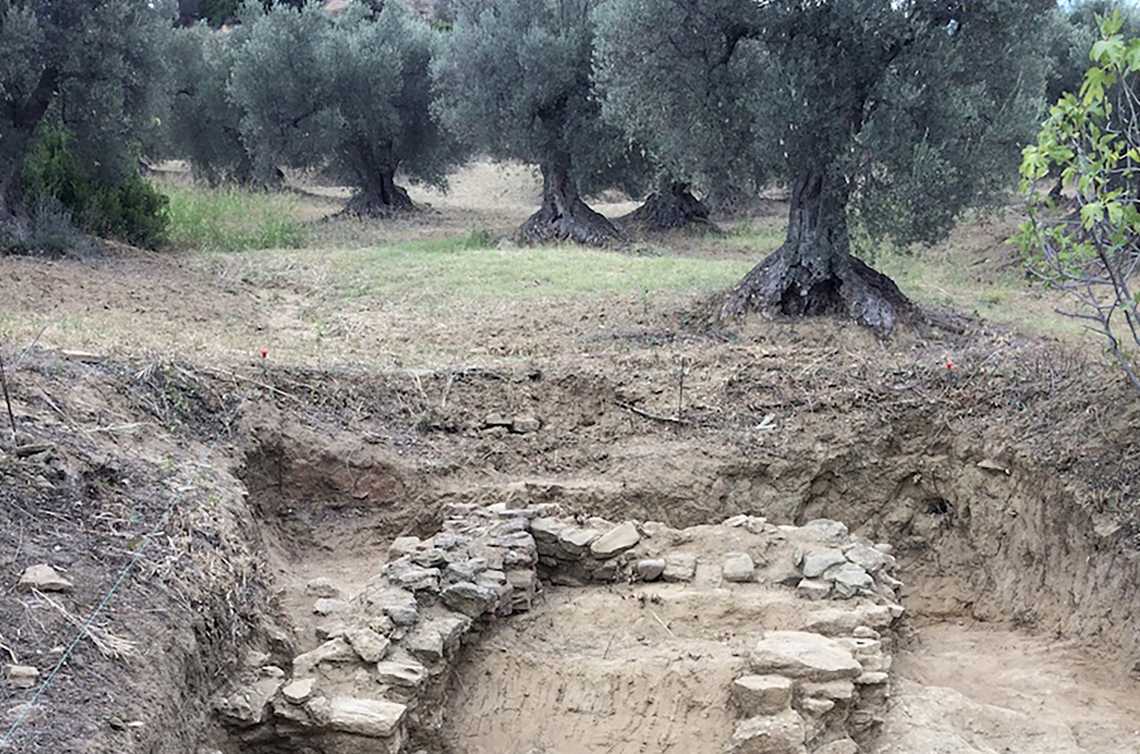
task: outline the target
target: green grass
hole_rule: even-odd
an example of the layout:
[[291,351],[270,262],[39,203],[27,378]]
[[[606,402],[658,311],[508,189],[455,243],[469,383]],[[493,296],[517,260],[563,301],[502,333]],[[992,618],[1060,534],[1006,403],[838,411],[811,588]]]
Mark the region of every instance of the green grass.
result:
[[423,299],[474,300],[513,298],[556,298],[565,294],[642,294],[648,292],[701,292],[729,286],[751,268],[751,261],[706,259],[665,256],[633,256],[610,251],[561,246],[510,248],[477,248],[473,236],[398,244],[338,253],[330,258],[334,268],[330,277],[342,295],[353,297],[413,295]]
[[284,194],[273,194],[231,187],[217,189],[177,186],[168,186],[165,190],[170,199],[170,243],[177,247],[211,251],[235,252],[256,249],[295,248],[304,245],[307,235],[302,224],[296,220],[298,202],[296,197]]

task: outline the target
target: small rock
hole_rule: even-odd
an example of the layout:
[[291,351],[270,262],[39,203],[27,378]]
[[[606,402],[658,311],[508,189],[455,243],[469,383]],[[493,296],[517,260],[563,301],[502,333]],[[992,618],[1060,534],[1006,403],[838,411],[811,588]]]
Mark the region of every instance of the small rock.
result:
[[554,518],[540,517],[532,520],[530,529],[533,536],[538,540],[549,542],[557,541],[562,532],[567,528],[567,525]]
[[861,567],[871,575],[893,562],[893,558],[877,549],[861,544],[857,544],[845,549],[844,554],[849,561]]
[[242,689],[228,696],[219,698],[215,703],[215,710],[234,725],[247,727],[261,723],[266,719],[269,703],[283,684],[280,679],[261,679],[250,686]]
[[824,550],[807,554],[803,560],[803,574],[806,578],[813,579],[821,577],[829,568],[845,564],[849,561],[840,550]]
[[404,605],[394,605],[384,608],[384,613],[391,621],[395,626],[406,627],[413,626],[418,622],[419,616],[418,608]]
[[448,562],[448,556],[445,550],[433,547],[415,552],[410,555],[412,562],[424,568],[430,569],[441,568],[446,566]]
[[325,642],[312,651],[296,656],[293,661],[293,674],[295,678],[307,676],[322,663],[340,664],[358,661],[358,655],[349,643],[340,637]]
[[833,700],[824,698],[812,697],[806,697],[800,700],[799,707],[801,712],[806,716],[816,718],[821,717],[833,709],[837,703]]
[[852,679],[862,674],[863,668],[850,651],[838,642],[818,634],[799,631],[769,631],[750,654],[750,666],[757,674],[772,674],[813,681]]
[[666,567],[666,563],[664,559],[644,559],[637,562],[636,569],[639,577],[644,581],[653,581],[661,577]]
[[748,554],[739,552],[726,553],[723,568],[723,577],[725,581],[739,583],[751,581],[755,570],[755,563]]
[[377,663],[378,681],[383,684],[405,688],[417,688],[423,683],[427,676],[427,671],[423,666],[417,663],[405,663],[390,661]]
[[449,551],[463,548],[471,544],[471,538],[463,535],[451,533],[441,533],[434,536],[431,541],[434,547]]
[[558,541],[561,546],[571,555],[580,555],[600,536],[600,532],[590,529],[583,529],[574,527],[564,530],[560,535]]
[[817,601],[826,599],[830,594],[832,587],[830,582],[820,579],[802,579],[797,585],[796,589],[798,594],[811,601]]
[[374,738],[387,738],[393,736],[404,717],[407,709],[405,705],[383,700],[379,700],[338,697],[330,700],[330,715],[328,724],[331,729],[345,733]]
[[368,628],[358,628],[347,632],[344,637],[362,660],[366,662],[376,662],[384,658],[388,652],[390,645],[390,640]]
[[512,427],[512,420],[504,417],[501,413],[493,412],[488,414],[484,417],[483,424],[484,428],[495,428],[499,427],[508,428]]
[[628,521],[618,525],[596,540],[590,546],[591,553],[595,558],[604,559],[613,557],[637,545],[640,540],[640,535],[634,523]]
[[259,668],[261,675],[267,678],[284,678],[285,674],[284,670],[278,666],[269,664],[271,665],[265,665]]
[[893,555],[894,551],[894,546],[888,543],[883,542],[881,543],[874,543],[874,548],[887,555]]
[[420,547],[422,543],[418,537],[412,536],[403,536],[395,539],[389,547],[388,556],[390,560],[396,560],[402,557],[407,556],[417,551]]
[[32,666],[13,664],[5,665],[5,676],[9,684],[16,688],[30,688],[35,686],[39,677],[39,670]]
[[410,556],[404,556],[387,564],[384,570],[385,576],[395,585],[412,592],[427,591],[431,592],[438,591],[439,585],[440,571],[436,568],[427,568],[416,565]]
[[687,582],[692,580],[695,574],[697,566],[697,555],[689,553],[675,553],[665,557],[665,567],[661,577],[668,582]]
[[6,719],[14,724],[18,722],[29,723],[43,716],[43,707],[29,702],[24,702],[14,705],[6,710]]
[[861,639],[870,639],[877,640],[881,639],[881,634],[877,631],[865,625],[856,626],[852,633],[853,637]]
[[443,659],[445,649],[443,639],[434,627],[427,623],[419,626],[403,640],[403,647],[418,660],[429,665]]
[[294,681],[283,687],[281,693],[285,700],[292,704],[302,704],[312,698],[315,692],[316,686],[316,681],[312,677],[300,680]]
[[732,753],[737,754],[801,754],[804,750],[806,732],[803,720],[796,711],[789,709],[772,716],[762,715],[749,718],[738,723],[732,737]]
[[[521,533],[529,531],[529,525],[527,520],[523,518],[510,518],[501,521],[491,528],[489,534],[494,537],[500,537],[508,535]],[[515,511],[504,511],[503,514],[510,514]]]
[[745,514],[738,514],[723,521],[722,526],[735,528],[744,526],[747,523],[749,516]]
[[542,427],[542,423],[540,419],[530,414],[522,414],[514,417],[510,426],[512,432],[519,434],[524,434],[536,432]]
[[856,678],[854,683],[858,685],[875,685],[886,684],[889,679],[888,673],[879,671],[866,672]]
[[460,582],[445,588],[441,595],[441,600],[446,606],[471,618],[477,618],[485,613],[497,604],[500,594],[493,588],[469,582]]
[[508,583],[507,575],[504,571],[496,569],[489,569],[479,574],[476,583],[483,586],[501,586]]
[[811,697],[827,699],[835,701],[850,701],[854,696],[855,690],[854,683],[849,680],[814,682],[806,681],[801,683],[799,689],[803,697]]
[[312,613],[321,616],[326,616],[346,610],[349,605],[343,600],[327,598],[322,598],[315,601],[312,608]]
[[744,717],[759,715],[773,715],[789,708],[792,700],[793,683],[790,678],[774,675],[749,675],[737,679],[733,684],[731,691],[731,698],[737,709]]
[[340,591],[328,577],[319,577],[308,581],[305,588],[306,594],[317,597],[334,599],[342,597]]
[[325,642],[330,639],[343,637],[347,630],[346,622],[338,620],[320,624],[314,627],[314,631],[317,638]]
[[24,591],[38,590],[44,592],[69,592],[74,589],[74,585],[55,570],[52,566],[45,564],[37,564],[28,567],[24,572],[17,583],[17,591]]
[[847,538],[849,534],[848,527],[843,523],[829,519],[815,519],[804,524],[803,528],[812,530],[818,532],[828,539],[838,542]]
[[833,568],[823,575],[825,579],[833,581],[836,596],[842,599],[849,599],[861,593],[870,591],[874,586],[874,580],[863,568],[853,563],[847,563],[837,568]]
[[267,664],[271,661],[271,656],[267,653],[252,649],[248,651],[243,659],[245,666],[251,668],[259,668]]

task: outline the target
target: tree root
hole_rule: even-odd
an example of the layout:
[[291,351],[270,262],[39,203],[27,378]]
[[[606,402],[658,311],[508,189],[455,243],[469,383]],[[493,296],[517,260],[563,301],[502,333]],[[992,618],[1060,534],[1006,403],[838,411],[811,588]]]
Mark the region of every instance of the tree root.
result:
[[748,272],[720,308],[720,319],[738,318],[751,311],[801,316],[827,314],[846,314],[881,336],[888,335],[900,319],[914,315],[915,307],[890,278],[848,254],[832,259],[813,257],[792,245],[786,244]]

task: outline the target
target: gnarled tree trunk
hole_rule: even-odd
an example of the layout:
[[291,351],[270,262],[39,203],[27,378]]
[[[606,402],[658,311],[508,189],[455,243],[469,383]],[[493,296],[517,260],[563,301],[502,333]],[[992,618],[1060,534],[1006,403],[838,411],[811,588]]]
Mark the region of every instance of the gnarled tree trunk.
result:
[[749,272],[741,281],[721,309],[721,317],[737,317],[749,311],[764,311],[795,315],[840,313],[849,315],[881,335],[888,334],[901,316],[909,312],[913,307],[892,280],[851,256],[845,212],[848,190],[830,185],[823,170],[813,167],[802,172],[793,185],[787,237],[783,245]]
[[569,174],[569,160],[561,159],[541,164],[544,183],[542,205],[538,211],[525,221],[521,228],[523,239],[540,242],[559,241],[567,240],[590,245],[605,245],[611,242],[624,240],[624,235],[614,223],[586,205],[580,197],[575,183]]
[[386,217],[398,212],[412,210],[414,205],[406,190],[394,183],[395,167],[390,167],[364,172],[360,177],[359,188],[346,205],[343,213],[360,217]]
[[665,184],[648,196],[641,206],[620,219],[623,225],[632,225],[647,230],[669,230],[692,225],[700,225],[710,228],[716,228],[709,218],[709,209],[690,192],[688,183],[672,181]]

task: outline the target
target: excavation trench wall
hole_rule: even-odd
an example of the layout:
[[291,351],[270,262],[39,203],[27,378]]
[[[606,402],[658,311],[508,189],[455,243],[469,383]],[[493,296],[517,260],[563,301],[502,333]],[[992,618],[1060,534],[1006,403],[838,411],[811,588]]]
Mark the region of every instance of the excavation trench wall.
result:
[[[1035,462],[1030,448],[976,432],[952,433],[923,414],[898,413],[885,423],[859,419],[860,432],[835,434],[826,427],[829,418],[798,428],[782,426],[759,442],[746,442],[729,431],[666,427],[608,407],[614,395],[596,381],[570,381],[525,395],[531,387],[497,380],[454,389],[449,410],[400,418],[407,426],[392,434],[390,418],[378,417],[371,430],[333,425],[312,415],[299,424],[282,410],[260,410],[244,427],[249,443],[237,473],[246,486],[271,556],[287,568],[348,553],[380,553],[399,535],[431,536],[444,523],[439,511],[450,505],[531,507],[555,503],[567,516],[662,522],[676,528],[719,522],[738,514],[762,516],[775,523],[802,524],[821,517],[843,521],[854,534],[894,545],[907,615],[934,620],[963,617],[1076,639],[1109,653],[1121,672],[1140,673],[1140,617],[1134,596],[1140,583],[1140,564],[1122,530],[1090,512],[1088,485]],[[275,625],[282,660],[293,650]]]

